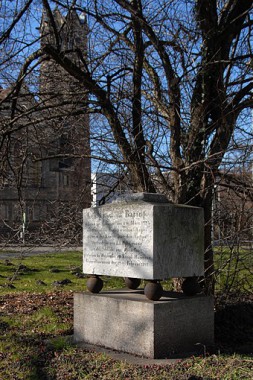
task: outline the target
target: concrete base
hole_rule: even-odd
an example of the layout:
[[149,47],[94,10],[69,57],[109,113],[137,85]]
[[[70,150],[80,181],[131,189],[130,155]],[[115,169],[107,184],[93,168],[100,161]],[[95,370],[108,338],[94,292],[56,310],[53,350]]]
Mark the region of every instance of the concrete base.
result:
[[120,290],[118,291],[103,292],[99,294],[83,293],[76,293],[74,297],[74,342],[85,342],[153,359],[169,357],[179,353],[196,351],[199,346],[211,346],[214,341],[214,310],[212,297],[201,296],[187,297],[180,293],[170,292],[164,292],[164,296],[158,301],[148,301],[141,290]]

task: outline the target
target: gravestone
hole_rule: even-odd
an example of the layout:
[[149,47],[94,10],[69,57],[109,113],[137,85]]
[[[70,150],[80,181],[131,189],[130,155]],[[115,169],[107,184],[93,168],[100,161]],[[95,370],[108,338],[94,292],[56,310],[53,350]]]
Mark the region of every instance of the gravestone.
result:
[[[195,294],[199,291],[194,279],[204,274],[204,231],[203,211],[201,208],[170,204],[164,195],[140,193],[124,197],[111,204],[89,209],[83,210],[83,271],[91,276],[87,283],[91,293],[79,293],[75,295],[74,318],[74,337],[76,341],[83,341],[153,358],[163,357],[177,351],[192,350],[197,342],[205,345],[213,343],[213,302],[211,298]],[[135,289],[142,278],[148,282],[143,290],[124,290],[98,293],[102,290],[103,283],[99,275],[112,276],[122,276],[130,281],[130,288]],[[164,292],[159,281],[172,277],[187,277],[184,288],[186,294]]]

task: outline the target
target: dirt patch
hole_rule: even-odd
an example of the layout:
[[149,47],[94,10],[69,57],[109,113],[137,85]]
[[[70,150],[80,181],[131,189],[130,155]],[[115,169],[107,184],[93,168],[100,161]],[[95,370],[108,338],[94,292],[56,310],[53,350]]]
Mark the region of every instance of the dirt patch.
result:
[[43,294],[27,293],[11,294],[5,295],[0,297],[0,313],[5,315],[20,314],[30,314],[39,309],[43,307],[51,307],[54,311],[59,313],[64,311],[66,313],[71,317],[73,317],[73,292],[49,292],[51,293]]

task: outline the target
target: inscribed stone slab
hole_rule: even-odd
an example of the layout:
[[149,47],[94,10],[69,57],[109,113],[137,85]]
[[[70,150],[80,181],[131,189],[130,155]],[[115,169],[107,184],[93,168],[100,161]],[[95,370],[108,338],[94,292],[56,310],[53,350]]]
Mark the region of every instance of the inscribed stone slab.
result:
[[121,202],[89,209],[83,210],[83,247],[84,251],[83,262],[83,271],[88,274],[107,275],[151,279],[161,279],[173,277],[203,276],[203,255],[204,251],[203,242],[203,211],[199,208],[176,205],[165,203],[152,203],[141,201],[135,202]]

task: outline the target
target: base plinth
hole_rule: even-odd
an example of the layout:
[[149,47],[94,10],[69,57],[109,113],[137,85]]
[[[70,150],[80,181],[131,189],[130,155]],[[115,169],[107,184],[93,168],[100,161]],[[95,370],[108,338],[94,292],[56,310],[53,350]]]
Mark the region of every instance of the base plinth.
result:
[[212,297],[200,295],[192,297],[186,297],[182,293],[164,292],[163,297],[158,301],[148,301],[141,290],[121,290],[117,291],[103,292],[99,294],[75,293],[74,300],[74,342],[84,342],[154,359],[170,357],[178,353],[195,352],[198,346],[212,346],[214,341],[214,310]]

